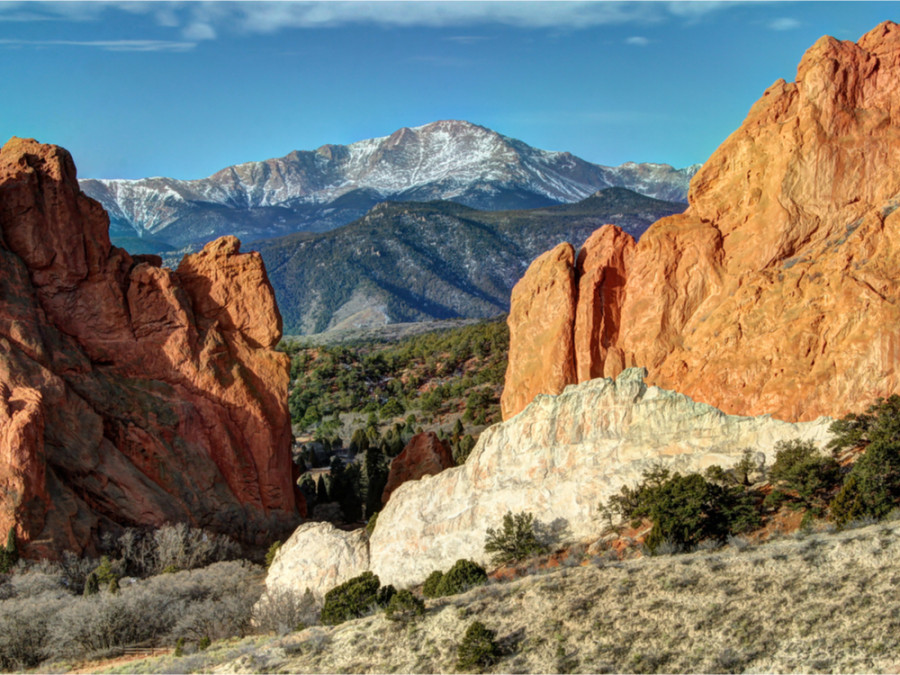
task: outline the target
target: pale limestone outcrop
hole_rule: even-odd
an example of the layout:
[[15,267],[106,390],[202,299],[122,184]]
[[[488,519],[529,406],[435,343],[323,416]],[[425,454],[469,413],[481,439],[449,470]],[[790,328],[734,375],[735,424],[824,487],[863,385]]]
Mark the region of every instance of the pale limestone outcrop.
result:
[[328,590],[366,571],[369,567],[368,535],[364,529],[349,532],[341,530],[326,522],[312,522],[301,525],[281,547],[270,566],[266,580],[266,591],[270,596],[286,590],[301,594],[309,589],[320,602]]
[[683,395],[644,384],[645,369],[625,370],[617,379],[598,379],[568,387],[558,396],[540,395],[518,416],[485,430],[465,465],[399,486],[380,515],[369,545],[371,568],[384,584],[391,583],[399,587],[422,582],[433,569],[447,570],[459,557],[485,563],[484,542],[487,528],[498,526],[505,512],[531,511],[543,524],[559,528],[562,537],[572,542],[596,537],[603,528],[598,506],[625,485],[639,481],[644,470],[658,462],[676,471],[702,470],[711,465],[727,467],[736,463],[746,448],[765,455],[770,464],[778,441],[792,439],[812,440],[821,445],[827,440],[829,420],[791,424],[766,416],[754,417],[733,416]]

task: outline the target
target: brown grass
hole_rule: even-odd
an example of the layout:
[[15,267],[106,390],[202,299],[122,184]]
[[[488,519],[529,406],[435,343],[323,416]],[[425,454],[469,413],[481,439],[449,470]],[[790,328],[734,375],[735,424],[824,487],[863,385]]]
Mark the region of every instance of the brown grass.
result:
[[889,522],[834,534],[797,534],[754,547],[743,540],[721,550],[614,562],[600,557],[567,561],[555,570],[474,589],[463,595],[429,601],[425,618],[404,626],[387,621],[381,613],[332,628],[314,627],[268,642],[228,663],[207,666],[217,672],[454,672],[457,646],[470,622],[478,620],[495,631],[504,653],[491,672],[898,672],[900,668],[900,523]]

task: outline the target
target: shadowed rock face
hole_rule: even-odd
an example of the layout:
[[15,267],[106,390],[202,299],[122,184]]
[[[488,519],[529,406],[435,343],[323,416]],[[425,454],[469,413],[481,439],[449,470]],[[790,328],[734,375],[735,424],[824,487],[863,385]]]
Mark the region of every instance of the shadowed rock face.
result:
[[[514,293],[510,316],[511,346],[503,404],[504,419],[518,413],[537,391],[558,392],[557,372],[575,367],[577,382],[601,375],[614,376],[627,366],[646,366],[650,383],[685,393],[730,413],[751,414],[770,413],[785,420],[806,420],[860,410],[874,398],[900,391],[900,227],[900,49],[900,26],[886,21],[854,43],[823,37],[802,58],[795,83],[775,82],[752,108],[743,124],[718,149],[692,180],[687,212],[655,222],[636,245],[610,225],[603,228],[587,242],[576,266],[559,266],[555,283],[566,284],[573,275],[579,290],[576,300],[560,303],[551,317],[541,289],[553,283],[545,277],[537,288],[530,269]],[[553,321],[567,322],[556,347],[557,359],[533,360],[529,344]]]
[[159,525],[168,521],[185,521],[254,542],[270,528],[282,530],[296,522],[297,503],[291,477],[289,413],[287,409],[288,357],[273,350],[281,334],[281,319],[259,255],[239,253],[239,242],[233,237],[218,239],[196,255],[186,256],[176,271],[161,267],[155,256],[133,256],[109,244],[107,215],[98,203],[80,193],[71,156],[60,148],[13,137],[0,153],[0,532],[13,527],[27,556],[53,555],[62,550],[90,551],[99,533],[126,525]]

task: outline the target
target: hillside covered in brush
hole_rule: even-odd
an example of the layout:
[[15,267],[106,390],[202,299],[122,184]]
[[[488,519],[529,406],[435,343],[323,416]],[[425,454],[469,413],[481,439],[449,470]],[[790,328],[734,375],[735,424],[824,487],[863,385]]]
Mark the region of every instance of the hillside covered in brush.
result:
[[257,243],[276,294],[287,334],[309,334],[329,330],[401,322],[456,318],[489,318],[508,310],[511,289],[536,255],[564,240],[579,246],[598,226],[613,222],[636,238],[657,218],[683,211],[684,204],[653,199],[623,188],[608,188],[574,204],[519,211],[481,211],[450,202],[399,203],[385,202],[375,207],[364,217],[344,227],[324,234],[301,233]]

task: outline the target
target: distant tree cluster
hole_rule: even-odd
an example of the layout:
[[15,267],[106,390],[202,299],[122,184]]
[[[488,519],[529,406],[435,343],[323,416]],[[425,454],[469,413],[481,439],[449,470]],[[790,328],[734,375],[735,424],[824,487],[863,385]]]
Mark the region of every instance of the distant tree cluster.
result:
[[396,343],[368,343],[355,346],[306,346],[295,341],[283,343],[281,348],[291,356],[291,387],[289,405],[292,421],[304,429],[314,429],[317,438],[333,439],[340,424],[336,416],[341,413],[358,412],[374,414],[379,421],[392,421],[416,409],[427,416],[435,416],[450,400],[464,399],[466,420],[482,425],[499,418],[499,395],[506,369],[509,335],[505,321],[492,321],[450,330],[411,337]]

